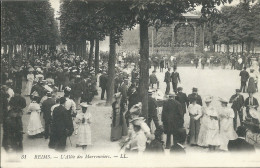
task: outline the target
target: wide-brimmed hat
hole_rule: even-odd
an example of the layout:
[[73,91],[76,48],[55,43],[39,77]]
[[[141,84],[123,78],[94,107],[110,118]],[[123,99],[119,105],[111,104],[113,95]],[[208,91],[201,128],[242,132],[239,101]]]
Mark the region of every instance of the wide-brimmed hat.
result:
[[121,97],[121,93],[119,92],[114,94],[114,98],[120,98]]
[[85,102],[83,102],[81,103],[80,104],[81,107],[86,107],[86,109],[89,105]]
[[229,101],[225,98],[219,98],[219,101],[222,103],[228,103]]
[[132,114],[139,115],[141,112],[142,107],[142,103],[141,102],[135,105],[129,110],[130,114]]
[[37,73],[38,72],[41,72],[42,71],[41,68],[37,67],[39,68],[36,68]]
[[29,68],[29,70],[27,71],[32,72],[35,70],[32,68],[33,67]]
[[206,97],[205,102],[207,103],[212,102],[212,97],[210,96],[208,97]]
[[142,117],[136,117],[132,119],[130,121],[128,121],[134,125],[142,126],[141,125],[141,124],[144,120],[144,118]]

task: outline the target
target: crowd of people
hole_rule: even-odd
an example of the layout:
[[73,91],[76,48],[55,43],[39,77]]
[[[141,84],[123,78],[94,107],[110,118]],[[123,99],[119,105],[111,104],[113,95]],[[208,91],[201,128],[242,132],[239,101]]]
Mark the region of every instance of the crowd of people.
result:
[[[154,70],[150,77],[150,89],[148,93],[148,116],[146,121],[142,113],[142,105],[139,93],[139,64],[133,64],[131,74],[124,70],[125,66],[118,62],[114,85],[114,101],[112,107],[110,141],[123,141],[121,148],[124,152],[135,153],[151,152],[162,153],[168,148],[172,153],[185,153],[184,145],[208,147],[210,151],[220,150],[227,151],[234,151],[240,149],[246,151],[254,151],[254,147],[244,140],[246,132],[246,123],[252,121],[260,124],[255,114],[259,104],[253,94],[258,91],[257,86],[258,77],[251,69],[249,74],[245,69],[240,73],[241,79],[241,89],[237,89],[235,94],[228,100],[223,98],[219,99],[220,106],[214,106],[211,102],[216,100],[213,96],[206,97],[202,100],[197,88],[192,88],[192,93],[187,96],[178,85],[181,81],[181,76],[177,70],[177,61],[172,57],[172,64],[165,65],[163,61],[154,66]],[[3,73],[1,80],[1,97],[3,132],[3,138],[2,145],[6,151],[23,151],[23,133],[33,138],[42,138],[49,139],[49,147],[58,151],[66,151],[66,140],[74,134],[77,138],[76,146],[86,150],[88,146],[92,144],[91,135],[92,116],[88,108],[92,103],[93,97],[98,95],[97,83],[102,90],[100,99],[104,100],[108,85],[107,62],[102,62],[99,79],[93,68],[88,66],[86,61],[72,53],[62,51],[51,57],[46,54],[27,62],[23,62],[23,66],[16,66],[8,73]],[[160,64],[160,72],[167,68],[164,80],[166,84],[166,90],[163,99],[159,99],[156,95],[159,88],[159,82],[155,72]],[[25,109],[30,116],[26,134],[23,130],[22,116]],[[184,127],[184,116],[187,112],[190,118],[188,129]],[[249,97],[244,100],[242,92],[248,91]],[[22,85],[23,78],[27,79],[24,91]],[[25,97],[31,99],[27,108]],[[243,108],[246,108],[246,118],[243,117]],[[240,120],[240,127],[237,123],[237,114]],[[164,144],[163,137],[166,133],[166,144]],[[254,61],[250,67],[256,68]],[[44,124],[40,122],[43,114]],[[157,84],[157,90],[153,85]],[[161,114],[158,108],[162,108]],[[173,144],[171,141],[173,135]]]

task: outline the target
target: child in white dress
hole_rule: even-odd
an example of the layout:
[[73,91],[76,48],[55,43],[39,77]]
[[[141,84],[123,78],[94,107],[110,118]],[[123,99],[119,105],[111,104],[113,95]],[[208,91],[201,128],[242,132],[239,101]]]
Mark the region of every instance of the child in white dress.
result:
[[79,146],[81,146],[83,150],[86,150],[87,146],[90,145],[91,145],[91,129],[90,125],[92,121],[92,117],[90,112],[88,111],[87,110],[88,104],[86,103],[81,103],[82,111],[79,112],[76,116],[76,123],[78,124],[77,141],[76,145]]

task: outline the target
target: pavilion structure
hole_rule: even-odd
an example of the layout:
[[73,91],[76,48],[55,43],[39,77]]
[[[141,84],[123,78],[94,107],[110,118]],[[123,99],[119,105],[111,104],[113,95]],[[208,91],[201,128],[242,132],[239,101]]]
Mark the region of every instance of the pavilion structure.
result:
[[[161,27],[166,27],[171,29],[171,41],[169,45],[170,46],[164,47],[159,46],[155,47],[154,44],[154,39],[155,29],[153,26],[152,31],[152,39],[151,43],[150,52],[152,54],[156,53],[163,54],[173,54],[185,48],[183,47],[176,46],[176,35],[178,28],[180,28],[182,26],[191,26],[193,29],[194,35],[193,48],[192,50],[194,54],[196,54],[197,46],[197,24],[201,16],[202,15],[197,15],[190,13],[184,13],[186,14],[181,14],[183,15],[183,19],[177,20],[172,22],[172,24],[164,25]],[[201,47],[204,48],[204,26],[202,26],[201,39]],[[185,47],[186,49],[191,50],[191,47]]]

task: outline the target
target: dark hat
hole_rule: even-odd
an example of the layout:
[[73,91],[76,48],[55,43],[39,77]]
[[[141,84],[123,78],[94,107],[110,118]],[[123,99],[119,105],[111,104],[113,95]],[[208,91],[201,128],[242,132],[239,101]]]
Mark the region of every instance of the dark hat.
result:
[[236,92],[241,92],[240,89],[236,89]]
[[177,89],[178,91],[182,91],[184,89],[182,87],[178,87]]
[[65,97],[61,97],[60,100],[60,104],[64,104],[66,102],[66,98]]
[[237,129],[236,134],[237,132],[238,136],[242,136],[242,137],[246,136],[247,129],[245,129],[247,128],[243,126],[239,126]]
[[52,96],[52,92],[47,92],[47,96],[50,97]]
[[19,95],[16,95],[10,99],[9,104],[12,108],[13,107],[17,108],[22,109],[26,107],[26,101],[23,97]]
[[192,88],[192,89],[193,92],[197,92],[199,90],[196,88]]

